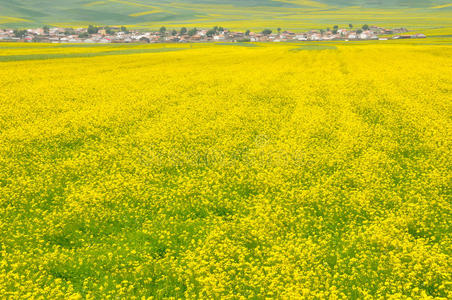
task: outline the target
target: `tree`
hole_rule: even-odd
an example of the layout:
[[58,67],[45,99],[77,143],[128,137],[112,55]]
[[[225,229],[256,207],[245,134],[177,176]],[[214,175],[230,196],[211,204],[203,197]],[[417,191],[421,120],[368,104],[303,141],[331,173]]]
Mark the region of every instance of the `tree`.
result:
[[43,25],[43,29],[44,33],[48,34],[49,32],[49,28],[50,30],[49,26],[45,25],[44,27]]
[[335,34],[339,33],[338,32],[338,30],[337,29],[333,29],[332,33]]
[[320,29],[320,33],[323,34],[324,34],[325,30],[324,29]]
[[21,30],[15,29],[13,32],[16,37],[22,38],[27,34],[27,30]]
[[105,30],[106,30],[106,34],[110,35],[114,34],[114,30],[109,27],[106,27]]
[[65,29],[65,33],[66,37],[68,35],[74,35],[75,33],[74,29],[70,28],[66,30]]
[[194,29],[190,29],[188,32],[189,37],[190,36],[195,36],[193,35],[197,34],[197,30],[198,32],[197,28],[192,28]]
[[272,32],[272,30],[270,29],[264,29],[262,32],[262,34],[266,35],[270,35]]
[[353,27],[353,25],[351,24],[349,24],[349,28],[352,29]]
[[210,30],[205,34],[209,37],[211,37],[216,34],[216,31],[214,29],[212,29]]
[[159,31],[161,35],[164,35],[165,34],[167,29],[166,28],[165,26],[162,26]]
[[89,34],[93,34],[98,33],[99,28],[92,25],[89,25],[88,28],[88,32]]
[[180,31],[180,34],[183,35],[187,33],[187,28],[183,27],[182,27]]
[[245,35],[248,36],[250,35],[250,30],[248,30],[250,29],[246,30]]
[[176,36],[177,34],[177,30],[173,29],[171,33],[172,36]]
[[333,29],[336,30],[340,29],[339,28],[339,26],[338,25],[334,25]]
[[149,38],[145,37],[142,37],[138,40],[141,42],[146,43],[150,43],[150,42]]
[[223,32],[224,30],[224,28],[220,26],[219,28],[218,26],[218,32]]
[[364,30],[358,29],[357,32],[357,34],[361,34],[363,31]]
[[218,32],[219,27],[218,26],[214,26],[213,29],[215,32]]
[[328,26],[326,30],[329,31],[327,32],[331,31],[329,27]]
[[369,30],[369,25],[366,24],[362,26],[362,29],[365,30]]
[[128,31],[126,27],[125,26],[121,26],[121,31],[127,33]]
[[278,33],[280,33],[281,32],[281,28],[277,28]]
[[79,38],[88,38],[89,36],[88,32],[84,32],[79,34]]

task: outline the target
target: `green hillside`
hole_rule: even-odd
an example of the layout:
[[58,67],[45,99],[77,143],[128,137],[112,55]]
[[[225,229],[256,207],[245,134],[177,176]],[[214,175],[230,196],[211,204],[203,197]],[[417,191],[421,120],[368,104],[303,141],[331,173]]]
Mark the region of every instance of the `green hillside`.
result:
[[452,27],[452,1],[442,0],[321,0],[194,0],[187,1],[175,0],[105,0],[101,1],[81,0],[0,0],[0,27],[28,27],[46,24],[54,25],[80,26],[89,24],[110,25],[127,25],[139,28],[154,28],[164,25],[169,27],[190,26],[206,27],[218,24],[238,29],[257,29],[265,27],[280,27],[296,30],[321,27],[326,25],[356,23],[369,23],[396,26],[407,26],[425,28]]

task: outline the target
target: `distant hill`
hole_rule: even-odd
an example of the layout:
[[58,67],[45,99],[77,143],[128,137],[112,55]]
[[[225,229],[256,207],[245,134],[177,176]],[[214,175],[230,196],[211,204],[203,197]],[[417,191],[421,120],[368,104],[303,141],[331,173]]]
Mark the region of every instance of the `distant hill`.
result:
[[0,27],[25,27],[40,26],[44,24],[66,26],[84,26],[88,24],[109,25],[127,25],[139,28],[154,28],[164,25],[168,27],[191,26],[207,27],[216,24],[233,28],[248,28],[279,27],[294,29],[314,28],[327,24],[370,23],[394,25],[431,26],[449,26],[452,18],[452,1],[430,0],[320,0],[167,0],[106,0],[102,1],[86,0],[0,0]]

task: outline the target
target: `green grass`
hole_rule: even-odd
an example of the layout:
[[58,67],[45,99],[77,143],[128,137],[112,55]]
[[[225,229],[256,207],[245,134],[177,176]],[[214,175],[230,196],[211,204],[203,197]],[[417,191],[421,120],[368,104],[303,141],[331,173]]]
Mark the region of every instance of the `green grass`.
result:
[[309,45],[306,44],[299,47],[291,50],[292,51],[297,51],[314,50],[337,50],[337,47],[332,45],[317,44]]
[[217,45],[228,46],[233,46],[250,47],[257,47],[258,45],[251,43],[241,42],[237,42],[239,43],[216,43]]
[[55,59],[68,58],[82,58],[102,56],[135,54],[152,53],[168,52],[184,50],[189,48],[157,48],[153,49],[130,49],[118,50],[99,52],[77,53],[43,53],[37,54],[15,55],[8,55],[0,56],[0,62],[24,61],[37,60]]

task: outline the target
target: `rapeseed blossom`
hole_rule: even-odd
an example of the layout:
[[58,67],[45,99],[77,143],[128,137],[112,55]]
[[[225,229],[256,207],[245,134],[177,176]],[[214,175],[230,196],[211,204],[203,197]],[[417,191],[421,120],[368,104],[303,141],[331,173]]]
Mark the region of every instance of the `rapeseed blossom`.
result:
[[[25,47],[10,49],[0,43],[0,56],[12,59],[0,61],[0,295],[4,298],[96,299],[103,298],[210,298],[401,299],[451,299],[451,244],[450,227],[452,47],[444,42],[337,43],[311,50],[292,44],[260,44],[250,47],[211,44],[183,46],[165,51],[164,46],[138,46],[150,53],[117,53],[115,47]],[[67,58],[50,56],[63,53]]]

